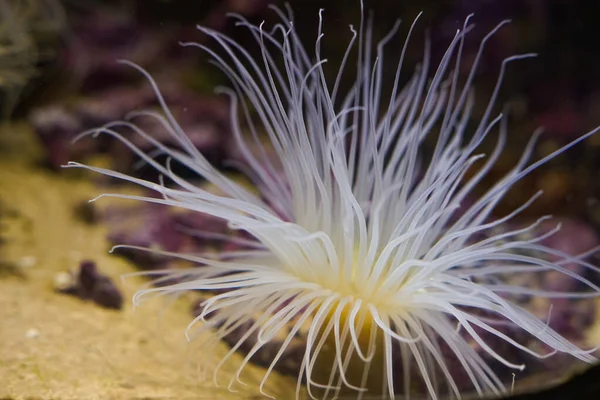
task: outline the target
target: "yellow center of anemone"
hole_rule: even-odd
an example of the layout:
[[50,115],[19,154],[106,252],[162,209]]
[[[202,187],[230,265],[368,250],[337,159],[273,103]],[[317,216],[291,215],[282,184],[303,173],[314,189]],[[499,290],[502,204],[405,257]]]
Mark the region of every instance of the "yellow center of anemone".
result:
[[[363,301],[358,311],[352,312],[356,305],[356,301],[351,301],[344,304],[339,300],[332,307],[325,319],[317,338],[324,343],[315,356],[315,362],[311,378],[314,383],[339,388],[339,392],[335,389],[320,389],[316,392],[323,397],[331,398],[335,394],[342,395],[357,394],[357,389],[361,388],[371,395],[379,395],[388,391],[384,381],[385,347],[383,337],[383,333],[374,321]],[[352,328],[355,333],[353,338],[350,331]]]
[[[403,286],[420,270],[415,267],[410,268],[392,285],[384,284],[392,270],[392,262],[386,263],[378,273],[378,282],[371,281],[374,265],[367,266],[357,261],[360,257],[356,254],[350,271],[341,271],[339,276],[333,277],[324,272],[322,286],[330,289],[335,299],[323,299],[318,310],[325,306],[326,310],[321,316],[313,315],[317,320],[317,332],[309,343],[311,355],[309,385],[312,395],[318,398],[347,398],[352,398],[362,391],[368,396],[384,396],[389,392],[386,355],[392,351],[389,336],[386,344],[386,334],[374,319],[382,318],[385,324],[389,323],[387,316],[398,311],[399,305],[397,296]],[[363,273],[365,267],[369,269],[369,274]],[[372,309],[376,310],[377,317],[372,314]],[[321,271],[332,271],[328,267]]]

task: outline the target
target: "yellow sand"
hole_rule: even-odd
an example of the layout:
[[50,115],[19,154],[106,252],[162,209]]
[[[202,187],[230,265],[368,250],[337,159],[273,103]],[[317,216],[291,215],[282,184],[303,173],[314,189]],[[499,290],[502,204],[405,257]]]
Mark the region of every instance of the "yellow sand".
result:
[[[133,311],[129,298],[145,280],[130,278],[123,284],[118,277],[135,269],[124,260],[109,254],[105,228],[87,225],[73,217],[73,206],[93,197],[100,192],[85,178],[73,178],[78,172],[72,170],[53,173],[34,165],[40,153],[27,127],[2,127],[0,134],[0,205],[8,213],[2,221],[1,230],[6,242],[0,249],[0,361],[0,398],[82,399],[128,399],[137,398],[170,399],[255,399],[263,370],[252,367],[246,379],[248,386],[237,386],[238,393],[213,388],[212,380],[201,382],[196,373],[197,362],[215,366],[214,358],[206,360],[184,338],[184,329],[190,321],[189,301],[181,300],[167,306],[162,301],[152,301]],[[100,270],[115,279],[122,289],[126,300],[123,312],[107,310],[76,298],[55,293],[53,284],[56,274],[75,267],[82,258],[95,260]],[[280,399],[292,398],[296,383],[276,376],[267,388]],[[224,355],[228,348],[223,345],[217,351],[216,357]],[[223,375],[223,384],[228,382],[230,366]]]

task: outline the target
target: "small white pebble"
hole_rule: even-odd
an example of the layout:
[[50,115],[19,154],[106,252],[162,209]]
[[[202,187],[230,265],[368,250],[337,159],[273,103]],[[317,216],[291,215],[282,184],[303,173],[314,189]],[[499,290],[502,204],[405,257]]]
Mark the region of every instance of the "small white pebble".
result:
[[74,280],[72,275],[68,272],[59,272],[61,273],[57,273],[54,277],[54,288],[57,290],[63,290],[71,286],[72,286]]
[[28,339],[34,339],[40,336],[40,331],[34,328],[29,328],[25,333],[25,337]]
[[30,268],[36,265],[38,259],[34,256],[26,256],[21,258],[18,262],[19,267],[22,268]]

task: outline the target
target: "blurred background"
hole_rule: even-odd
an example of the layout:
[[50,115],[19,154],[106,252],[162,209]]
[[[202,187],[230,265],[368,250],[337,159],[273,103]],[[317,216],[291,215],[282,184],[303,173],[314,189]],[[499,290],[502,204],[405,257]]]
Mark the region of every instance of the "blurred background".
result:
[[[233,144],[227,99],[214,94],[214,88],[228,82],[199,49],[180,46],[180,41],[215,45],[195,28],[197,23],[227,34],[256,55],[257,45],[227,14],[235,13],[254,23],[278,21],[269,5],[288,6],[295,12],[296,28],[308,49],[312,51],[318,28],[318,10],[324,9],[322,53],[333,67],[342,59],[351,35],[349,24],[359,24],[361,12],[359,0],[291,0],[285,3],[263,0],[0,0],[0,323],[0,398],[184,398],[252,398],[253,393],[234,395],[199,386],[193,373],[182,371],[182,356],[188,351],[182,332],[194,313],[196,298],[187,298],[168,308],[160,303],[128,319],[121,314],[130,311],[129,298],[142,279],[126,286],[117,278],[126,272],[182,266],[160,257],[122,252],[114,257],[106,254],[112,244],[125,243],[177,251],[219,250],[219,244],[191,237],[181,227],[230,234],[223,222],[200,216],[176,213],[146,204],[106,205],[86,202],[106,190],[135,194],[135,190],[98,176],[60,168],[69,161],[89,162],[150,179],[158,178],[115,139],[108,136],[72,142],[79,133],[124,117],[129,111],[157,108],[155,95],[141,73],[115,61],[121,58],[135,62],[151,73],[185,132],[212,163],[234,175],[241,175],[235,163],[241,156]],[[481,39],[502,20],[512,20],[489,40],[475,79],[476,104],[472,124],[483,111],[496,84],[501,60],[514,54],[536,52],[538,57],[509,64],[496,111],[509,111],[509,137],[506,151],[479,191],[507,172],[521,156],[523,148],[539,126],[544,130],[533,157],[541,158],[600,124],[600,50],[596,38],[600,4],[574,0],[373,0],[363,2],[374,22],[374,37],[379,40],[401,19],[399,34],[389,42],[383,67],[390,86],[407,30],[422,11],[408,48],[405,71],[410,71],[421,61],[427,38],[431,41],[432,66],[439,61],[455,33],[472,13],[473,29],[466,44],[463,78],[467,75]],[[497,209],[499,214],[515,208],[541,189],[546,194],[521,216],[523,222],[550,213],[560,218],[564,228],[551,245],[574,255],[600,244],[600,135],[596,135],[534,172],[516,186]],[[599,368],[588,369],[561,359],[533,368],[533,373],[523,376],[523,390],[533,391],[538,398],[599,398]],[[596,345],[600,342],[597,301],[568,302],[553,305],[554,328],[576,341]],[[282,367],[280,387],[300,366],[292,354],[289,365]],[[152,123],[143,129],[167,143],[169,137]],[[567,384],[551,392],[543,392],[550,382]],[[347,73],[343,83],[348,87],[354,75]],[[548,304],[530,304],[535,309],[544,309]],[[489,151],[494,138],[482,146]],[[600,265],[598,258],[590,257],[591,264]],[[158,325],[156,315],[164,315]]]

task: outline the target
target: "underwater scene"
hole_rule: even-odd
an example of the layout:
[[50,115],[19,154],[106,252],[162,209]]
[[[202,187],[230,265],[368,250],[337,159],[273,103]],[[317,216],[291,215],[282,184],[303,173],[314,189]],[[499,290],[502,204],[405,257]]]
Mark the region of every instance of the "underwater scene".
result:
[[0,0],[0,400],[141,399],[600,399],[600,67],[600,47],[595,39],[600,6],[577,0],[287,0]]

